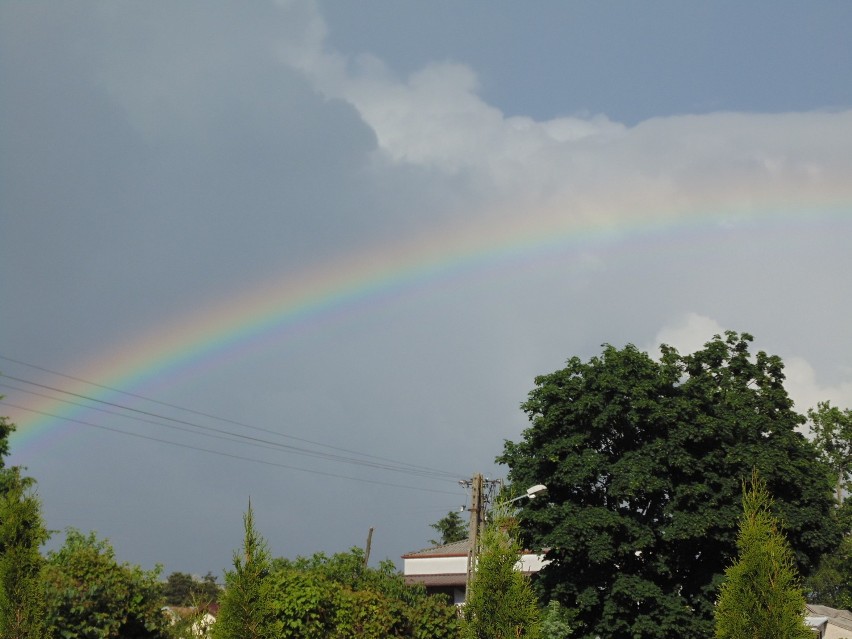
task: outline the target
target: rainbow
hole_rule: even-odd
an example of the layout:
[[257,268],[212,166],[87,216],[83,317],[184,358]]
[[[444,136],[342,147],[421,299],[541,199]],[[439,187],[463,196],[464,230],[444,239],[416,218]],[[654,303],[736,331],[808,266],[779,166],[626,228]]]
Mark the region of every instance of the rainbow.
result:
[[[265,281],[250,290],[225,297],[217,303],[171,319],[118,349],[109,349],[75,368],[74,376],[129,391],[200,370],[214,368],[224,360],[350,317],[353,313],[367,312],[402,297],[445,285],[460,277],[487,277],[495,272],[590,250],[611,251],[625,260],[634,251],[674,243],[697,244],[720,236],[712,232],[732,225],[797,235],[805,228],[852,228],[852,192],[847,184],[836,184],[834,188],[806,189],[773,187],[759,198],[751,187],[733,188],[727,183],[725,197],[712,193],[672,206],[666,193],[656,197],[643,194],[640,212],[625,215],[637,201],[634,193],[629,202],[623,197],[602,203],[600,198],[585,208],[580,202],[567,216],[561,206],[542,207],[533,215],[505,211],[418,236],[406,242],[375,247]],[[62,419],[84,411],[52,400],[39,400],[36,412],[12,416],[19,427],[10,440],[13,453],[27,452],[47,432],[62,428],[72,433],[75,427]],[[71,391],[92,395],[92,387],[80,385]],[[97,394],[109,396],[105,389]]]

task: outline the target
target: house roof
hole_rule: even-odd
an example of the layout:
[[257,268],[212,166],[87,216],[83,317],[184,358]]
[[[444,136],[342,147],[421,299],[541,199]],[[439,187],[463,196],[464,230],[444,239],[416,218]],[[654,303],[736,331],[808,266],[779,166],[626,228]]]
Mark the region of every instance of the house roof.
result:
[[845,610],[832,608],[827,606],[812,604],[807,604],[806,608],[808,617],[820,617],[827,618],[827,621],[833,625],[848,630],[852,630],[852,612]]
[[[434,546],[412,552],[402,555],[402,559],[434,558],[441,557],[467,557],[470,549],[470,542],[468,538],[460,541],[442,545]],[[531,554],[537,554],[525,549],[522,554],[526,555]],[[544,554],[547,550],[542,550],[540,554]]]
[[444,557],[467,556],[470,548],[469,538],[464,540],[448,544],[430,547],[409,553],[402,556],[403,559],[434,557]]

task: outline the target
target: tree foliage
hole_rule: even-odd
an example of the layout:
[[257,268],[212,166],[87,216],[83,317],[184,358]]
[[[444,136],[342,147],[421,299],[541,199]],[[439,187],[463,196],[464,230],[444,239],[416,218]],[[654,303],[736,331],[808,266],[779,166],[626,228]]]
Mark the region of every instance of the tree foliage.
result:
[[186,606],[190,605],[192,598],[191,592],[194,581],[190,574],[179,572],[173,572],[168,576],[163,588],[163,593],[165,600],[168,605],[179,606]]
[[852,535],[852,504],[844,498],[850,489],[850,477],[852,473],[852,411],[839,409],[827,402],[818,402],[817,408],[808,410],[809,423],[819,455],[829,468],[835,484],[836,518],[845,536],[836,551],[828,552],[821,558],[818,568],[806,580],[806,596],[810,602],[842,609],[852,608]]
[[852,473],[852,409],[841,410],[827,402],[818,402],[817,410],[809,409],[808,416],[815,443],[822,458],[829,466],[836,480],[836,492],[835,497],[838,504],[842,504],[844,500],[844,493],[849,490]]
[[701,350],[686,356],[663,344],[659,362],[632,346],[619,349],[605,344],[602,354],[585,362],[574,356],[563,369],[538,378],[523,407],[532,422],[519,443],[507,442],[499,461],[508,465],[510,481],[522,485],[547,484],[549,500],[526,503],[521,514],[524,542],[533,548],[548,548],[550,563],[536,580],[544,601],[554,599],[577,613],[577,636],[710,637],[713,633],[713,605],[724,567],[735,555],[742,480],[756,467],[775,497],[801,572],[809,574],[818,558],[839,543],[839,531],[832,514],[831,480],[811,444],[795,429],[806,421],[794,411],[783,385],[783,364],[777,356],[749,352],[750,335],[727,332],[724,337],[716,336]]
[[475,571],[468,590],[464,611],[464,639],[507,639],[519,637],[534,639],[540,637],[540,615],[537,598],[530,584],[528,576],[516,569],[516,565],[521,558],[522,548],[517,537],[517,523],[505,505],[498,504],[491,513],[491,518],[483,532],[477,555]]
[[265,539],[255,529],[253,512],[250,501],[244,517],[244,538],[242,551],[235,551],[233,558],[234,570],[225,573],[225,590],[220,600],[220,608],[216,623],[213,628],[213,639],[266,639],[272,637],[270,622],[270,605],[268,593],[264,585],[271,567],[271,560]]
[[41,569],[43,562],[39,549],[49,536],[43,524],[39,499],[31,492],[35,480],[22,476],[20,467],[6,468],[4,457],[9,453],[8,438],[16,426],[6,417],[0,417],[0,637],[11,639],[41,639],[45,634],[44,616],[45,612],[44,587],[41,578]]
[[218,602],[219,590],[215,576],[209,571],[203,578],[198,579],[188,573],[174,572],[168,576],[163,588],[163,593],[167,604],[175,606],[191,606],[208,608],[212,604]]
[[715,613],[717,639],[808,639],[814,635],[804,623],[805,597],[799,582],[793,554],[776,517],[772,512],[772,499],[764,483],[755,472],[749,485],[743,487],[743,509],[737,541],[739,553],[737,561],[725,571],[725,580],[721,587]]
[[829,606],[838,609],[852,609],[852,537],[847,534],[843,539],[836,551],[828,553],[823,557],[816,571],[811,574],[805,582],[805,591],[807,600],[811,603]]
[[459,623],[452,605],[427,596],[423,587],[408,586],[391,561],[382,561],[377,568],[367,567],[364,551],[356,547],[347,553],[338,553],[329,557],[322,553],[290,560],[282,558],[270,559],[266,543],[255,529],[251,504],[244,518],[245,535],[242,551],[234,554],[234,570],[226,573],[225,589],[220,598],[219,616],[213,627],[213,639],[289,639],[383,639],[387,637],[402,637],[414,639],[458,639]]
[[300,557],[295,560],[277,559],[273,561],[273,570],[267,582],[268,596],[273,610],[272,619],[275,637],[291,638],[382,639],[386,637],[404,637],[414,639],[459,639],[459,623],[455,607],[440,596],[428,597],[422,587],[407,585],[390,560],[381,562],[377,568],[367,567],[363,550],[355,547],[346,553],[336,553],[330,557],[320,552],[308,558]]
[[448,544],[464,540],[468,537],[468,529],[464,522],[457,511],[449,511],[447,515],[429,526],[440,533],[440,540],[430,540],[430,544],[439,545]]
[[49,537],[42,521],[39,499],[31,492],[32,480],[20,476],[20,468],[14,467],[10,469],[1,469],[3,490],[0,494],[0,637],[7,639],[40,639],[45,636],[45,595],[41,572],[43,561],[39,548]]
[[165,618],[161,611],[162,603],[158,568],[147,572],[137,566],[117,563],[112,546],[105,540],[99,540],[93,532],[85,535],[75,529],[67,529],[65,543],[60,550],[49,553],[44,571],[47,593],[47,620],[51,636],[67,639],[159,639],[165,636]]
[[576,610],[565,607],[561,603],[556,600],[550,600],[546,606],[544,606],[541,612],[541,635],[542,639],[564,639],[571,636],[575,627]]
[[[9,452],[9,444],[8,440],[9,436],[15,429],[15,425],[5,416],[0,416],[0,469],[5,468],[5,458]],[[0,395],[0,399],[4,398]],[[0,486],[0,490],[2,490],[2,486]]]

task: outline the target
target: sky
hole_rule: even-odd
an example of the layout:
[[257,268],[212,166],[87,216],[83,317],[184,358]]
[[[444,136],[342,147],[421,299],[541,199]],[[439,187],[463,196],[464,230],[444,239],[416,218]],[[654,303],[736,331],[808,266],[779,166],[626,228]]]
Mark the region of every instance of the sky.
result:
[[242,539],[242,516],[251,501],[257,527],[275,556],[328,554],[363,545],[373,527],[371,563],[425,547],[437,534],[429,525],[470,501],[461,481],[478,473],[505,479],[507,469],[494,463],[506,440],[518,441],[529,422],[520,407],[538,376],[559,369],[568,358],[599,355],[602,344],[635,345],[656,355],[662,342],[689,353],[726,329],[754,334],[754,348],[783,358],[789,392],[802,414],[821,400],[852,407],[852,286],[852,82],[852,4],[840,1],[735,3],[437,2],[287,0],[280,2],[8,2],[0,4],[0,216],[0,411],[17,423],[7,463],[25,465],[36,484],[55,549],[69,526],[110,539],[120,560],[171,571],[223,574]]

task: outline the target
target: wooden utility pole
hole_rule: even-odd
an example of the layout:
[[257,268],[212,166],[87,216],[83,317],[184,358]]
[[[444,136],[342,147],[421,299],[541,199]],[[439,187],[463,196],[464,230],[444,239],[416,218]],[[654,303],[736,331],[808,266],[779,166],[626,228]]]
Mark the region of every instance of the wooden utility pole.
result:
[[483,504],[483,475],[478,473],[473,476],[471,484],[471,499],[469,533],[469,545],[470,545],[468,557],[466,583],[466,597],[475,570],[479,540],[484,511]]
[[364,566],[365,570],[368,566],[368,563],[370,558],[372,538],[374,528],[370,526],[369,530],[366,543],[364,562]]

